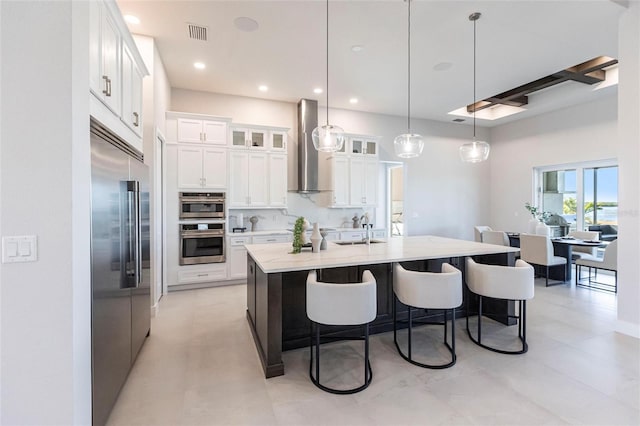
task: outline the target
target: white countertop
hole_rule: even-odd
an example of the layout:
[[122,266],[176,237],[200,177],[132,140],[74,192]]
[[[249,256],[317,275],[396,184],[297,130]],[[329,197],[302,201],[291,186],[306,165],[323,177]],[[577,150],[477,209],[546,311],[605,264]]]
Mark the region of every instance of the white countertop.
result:
[[227,236],[233,237],[248,236],[258,236],[279,235],[283,235],[292,234],[292,232],[288,230],[283,229],[281,230],[272,230],[256,231],[250,232],[252,231],[238,232],[227,232]]
[[368,245],[349,245],[341,246],[328,241],[328,249],[313,254],[308,247],[298,254],[291,254],[292,243],[281,243],[262,245],[251,244],[245,246],[253,258],[265,273],[271,273],[306,270],[356,265],[386,263],[392,262],[467,256],[502,253],[512,253],[519,252],[518,248],[494,245],[434,236],[414,236],[416,237],[390,238],[387,242]]

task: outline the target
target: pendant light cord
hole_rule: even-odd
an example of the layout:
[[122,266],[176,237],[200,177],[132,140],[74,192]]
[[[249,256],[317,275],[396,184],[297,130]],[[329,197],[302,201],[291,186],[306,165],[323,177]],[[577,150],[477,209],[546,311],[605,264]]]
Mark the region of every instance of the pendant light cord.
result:
[[407,99],[407,125],[408,133],[411,133],[410,118],[411,94],[411,59],[410,55],[411,49],[411,39],[410,35],[411,29],[411,0],[407,0],[408,6],[408,39],[407,43],[408,61],[408,73],[407,90],[408,94]]
[[327,105],[326,122],[327,128],[329,125],[329,0],[327,0],[326,5],[326,95]]
[[474,33],[473,44],[474,42],[473,51],[473,109],[473,138],[475,143],[476,137],[476,108],[477,110],[476,99],[476,26],[477,18],[473,20],[474,29]]

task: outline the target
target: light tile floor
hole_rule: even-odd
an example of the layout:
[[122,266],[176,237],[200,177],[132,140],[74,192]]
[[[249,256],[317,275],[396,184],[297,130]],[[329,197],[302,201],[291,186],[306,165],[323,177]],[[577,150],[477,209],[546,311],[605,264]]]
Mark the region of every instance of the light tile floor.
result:
[[[440,424],[527,425],[554,424],[640,425],[640,340],[613,332],[616,316],[616,295],[567,285],[545,288],[543,279],[536,279],[536,296],[528,305],[528,353],[520,356],[501,355],[480,348],[471,343],[464,329],[464,319],[456,322],[458,361],[451,369],[427,370],[408,364],[397,355],[391,333],[372,336],[371,348],[374,382],[363,392],[348,396],[331,395],[316,389],[308,379],[308,349],[284,352],[285,376],[265,380],[245,317],[246,287],[241,285],[171,293],[162,299],[157,316],[153,319],[151,334],[143,348],[109,420],[109,425],[413,425]],[[354,355],[362,343],[347,342],[323,345],[323,377],[336,386],[349,385],[351,367],[361,376],[360,360]],[[446,354],[436,345],[442,329],[423,326],[415,337],[416,353]],[[487,338],[503,339],[513,331],[488,321]],[[340,358],[340,362],[324,362]]]

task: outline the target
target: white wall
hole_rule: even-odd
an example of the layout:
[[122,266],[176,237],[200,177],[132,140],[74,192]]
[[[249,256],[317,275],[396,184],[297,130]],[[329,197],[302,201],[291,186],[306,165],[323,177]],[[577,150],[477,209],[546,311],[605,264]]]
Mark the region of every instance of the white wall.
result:
[[619,215],[618,278],[619,282],[618,301],[618,331],[640,338],[640,265],[638,261],[640,254],[640,100],[640,2],[631,2],[628,9],[621,17],[619,31],[619,55],[620,63],[618,108],[619,112],[618,130],[619,134],[618,146],[619,154]]
[[161,224],[159,220],[159,201],[161,200],[159,182],[160,167],[156,167],[155,161],[159,156],[157,140],[157,133],[165,134],[165,112],[169,109],[171,94],[171,90],[165,68],[157,49],[154,39],[150,37],[135,34],[133,37],[150,75],[144,78],[143,83],[143,136],[144,162],[149,166],[150,172],[149,181],[150,187],[151,255],[151,293],[152,313],[155,313],[155,308],[161,296],[161,291],[156,284],[161,280],[159,276],[161,272],[159,255],[162,251]]
[[[472,226],[489,221],[488,188],[486,182],[489,176],[489,167],[488,163],[466,164],[459,161],[458,146],[471,139],[472,131],[469,126],[414,119],[412,123],[413,130],[426,137],[425,151],[421,157],[405,161],[405,211],[406,225],[411,235],[433,234],[458,238],[473,239]],[[178,89],[172,89],[171,110],[231,117],[235,123],[241,123],[290,127],[288,185],[290,190],[297,188],[297,104]],[[406,117],[392,116],[354,111],[331,109],[331,123],[339,125],[347,132],[382,136],[380,147],[380,160],[397,160],[393,151],[393,139],[399,134],[406,132]],[[318,119],[321,124],[326,118],[326,110],[320,106]],[[478,129],[479,138],[488,138],[488,132],[484,129]]]
[[[0,26],[2,67],[1,86],[2,98],[0,140],[1,221],[0,230],[1,235],[36,235],[38,239],[38,261],[33,263],[3,264],[1,268],[1,351],[2,389],[0,407],[2,424],[89,424],[91,420],[91,381],[89,233],[90,227],[89,191],[90,165],[88,86],[88,3],[67,1],[49,2],[0,2],[1,16]],[[25,27],[39,30],[24,32]]]
[[490,178],[489,183],[491,190],[490,226],[495,229],[525,232],[530,216],[523,206],[527,202],[532,202],[533,192],[532,180],[534,167],[613,158],[617,157],[616,139],[617,131],[617,96],[607,96],[602,99],[529,118],[493,128],[491,134]]

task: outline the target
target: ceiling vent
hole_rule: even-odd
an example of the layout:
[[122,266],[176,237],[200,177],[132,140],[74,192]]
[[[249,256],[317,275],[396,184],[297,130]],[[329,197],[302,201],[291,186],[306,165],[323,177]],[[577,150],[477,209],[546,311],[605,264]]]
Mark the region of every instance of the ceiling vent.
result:
[[208,27],[195,24],[188,23],[188,28],[189,38],[195,40],[204,41],[208,41]]

